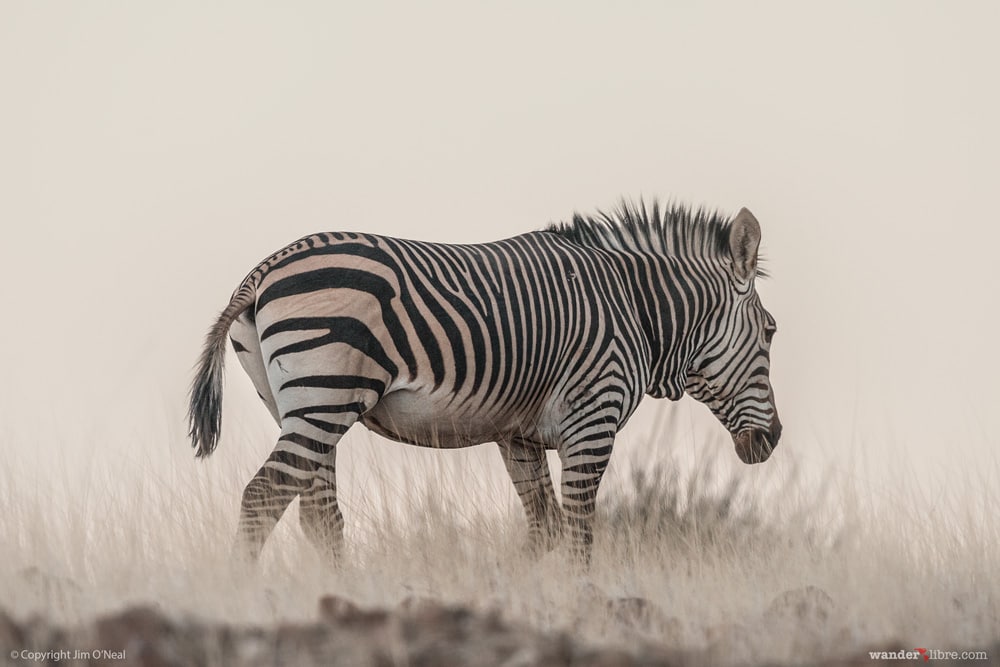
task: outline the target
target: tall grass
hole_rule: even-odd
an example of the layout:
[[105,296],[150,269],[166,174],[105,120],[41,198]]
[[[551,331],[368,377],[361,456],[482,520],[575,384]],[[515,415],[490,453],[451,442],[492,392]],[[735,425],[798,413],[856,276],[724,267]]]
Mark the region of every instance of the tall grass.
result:
[[[707,454],[689,472],[668,464],[646,470],[636,462],[618,467],[634,471],[609,480],[600,497],[592,566],[573,567],[565,544],[536,559],[526,555],[526,520],[501,466],[447,451],[407,462],[403,476],[381,475],[382,454],[374,452],[360,487],[344,492],[348,550],[336,569],[301,536],[294,504],[272,537],[257,568],[236,568],[228,557],[243,480],[250,478],[252,461],[243,461],[241,470],[192,464],[176,456],[154,464],[138,454],[82,464],[9,465],[0,475],[0,497],[5,511],[0,549],[0,600],[19,619],[36,614],[70,624],[137,602],[154,603],[167,613],[244,624],[315,618],[317,597],[330,592],[365,606],[392,606],[408,598],[430,598],[492,611],[540,629],[566,631],[596,643],[652,641],[687,650],[707,651],[718,664],[758,661],[794,662],[899,645],[963,649],[986,646],[1000,637],[1000,506],[995,488],[983,488],[947,503],[901,502],[875,507],[863,500],[868,492],[842,479],[819,489],[790,471],[769,489],[754,487],[745,469],[720,465],[719,454]],[[246,452],[232,451],[233,461],[251,458]]]

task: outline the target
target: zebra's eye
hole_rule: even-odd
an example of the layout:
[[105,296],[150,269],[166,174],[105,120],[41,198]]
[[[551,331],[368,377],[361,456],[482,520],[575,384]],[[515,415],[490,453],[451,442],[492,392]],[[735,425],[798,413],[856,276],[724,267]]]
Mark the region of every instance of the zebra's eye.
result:
[[764,332],[764,339],[766,344],[770,344],[775,333],[776,329],[772,328],[767,328]]

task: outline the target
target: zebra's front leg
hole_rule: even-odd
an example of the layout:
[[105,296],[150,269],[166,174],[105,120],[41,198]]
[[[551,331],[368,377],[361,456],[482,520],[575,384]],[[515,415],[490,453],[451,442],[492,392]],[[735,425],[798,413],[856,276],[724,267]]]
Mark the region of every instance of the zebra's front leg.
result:
[[596,499],[600,482],[608,464],[614,439],[614,430],[596,432],[584,432],[560,447],[558,451],[562,464],[561,488],[563,509],[567,516],[574,553],[583,564],[590,564],[593,540],[592,524],[596,505]]
[[498,443],[501,455],[521,501],[524,506],[529,526],[529,551],[536,556],[552,548],[561,535],[563,517],[556,498],[544,449],[541,444],[516,438],[509,441]]
[[264,544],[292,500],[298,495],[303,494],[304,511],[302,515],[304,526],[308,515],[311,528],[321,505],[313,497],[322,501],[322,506],[335,510],[326,521],[330,527],[326,532],[312,530],[312,536],[324,535],[331,542],[338,542],[343,522],[336,504],[335,481],[332,493],[324,491],[314,496],[308,493],[318,486],[316,480],[335,479],[334,459],[337,436],[332,443],[310,438],[290,430],[283,430],[276,446],[264,464],[244,490],[236,542],[234,546],[234,553],[237,557],[253,561],[259,557]]

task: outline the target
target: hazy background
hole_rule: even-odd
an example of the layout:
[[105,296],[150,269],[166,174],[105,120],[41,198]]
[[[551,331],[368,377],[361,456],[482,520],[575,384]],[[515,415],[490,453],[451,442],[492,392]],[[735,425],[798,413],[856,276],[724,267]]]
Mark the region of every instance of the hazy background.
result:
[[[169,462],[206,480],[242,484],[269,452],[276,431],[235,362],[230,365],[221,459],[195,465],[184,436],[183,412],[187,383],[205,332],[243,275],[270,252],[311,231],[346,229],[451,242],[491,241],[614,203],[621,195],[670,198],[734,211],[745,204],[759,217],[771,278],[758,288],[780,326],[773,348],[773,378],[786,435],[771,464],[744,471],[762,481],[792,463],[836,477],[858,477],[877,499],[905,485],[934,498],[962,493],[970,476],[991,480],[1000,466],[993,418],[1000,403],[996,258],[1000,243],[997,207],[1000,105],[996,3],[667,3],[379,4],[375,3],[11,2],[0,1],[0,205],[3,380],[0,384],[0,453],[46,492],[45,461],[92,471],[124,454],[134,475]],[[676,405],[648,400],[622,438],[626,457],[682,458],[725,436],[704,408],[685,400]],[[467,465],[502,466],[491,447],[481,454],[431,453]],[[371,439],[358,428],[341,449],[349,463]],[[399,444],[377,450],[386,462],[415,455]]]

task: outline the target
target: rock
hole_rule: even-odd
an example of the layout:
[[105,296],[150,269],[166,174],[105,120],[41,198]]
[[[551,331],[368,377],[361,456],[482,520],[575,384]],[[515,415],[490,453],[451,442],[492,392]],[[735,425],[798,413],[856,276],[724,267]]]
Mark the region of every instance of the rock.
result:
[[345,598],[333,595],[327,595],[320,598],[318,605],[320,618],[327,621],[339,622],[344,619],[352,617],[362,611],[356,604]]
[[833,599],[824,591],[816,586],[809,585],[801,588],[791,589],[780,594],[773,599],[764,612],[764,621],[771,622],[793,621],[800,624],[805,623],[824,624],[828,622],[835,607]]
[[[122,652],[128,661],[148,667],[171,667],[189,664],[191,656],[182,654],[180,643],[175,638],[175,630],[171,621],[153,607],[147,606],[130,607],[120,613],[99,618],[95,623],[96,637],[95,645],[111,653],[92,662],[97,665],[110,665],[123,662],[113,653]],[[185,636],[183,641],[193,643],[193,637]]]
[[437,606],[441,604],[439,600],[431,597],[415,595],[409,595],[401,601],[399,605],[402,610],[415,610],[427,607]]
[[785,591],[774,598],[764,611],[764,620],[771,622],[791,620],[801,622],[824,624],[829,621],[835,607],[833,600],[823,589],[811,585]]
[[624,626],[647,632],[655,632],[674,637],[680,634],[680,621],[675,617],[667,615],[660,606],[647,599],[639,597],[610,598],[605,605],[613,620]]
[[388,622],[390,615],[386,609],[363,609],[347,599],[332,595],[328,595],[319,600],[319,617],[328,624],[348,626],[356,630],[381,626]]
[[776,596],[760,616],[760,622],[764,627],[768,627],[772,636],[783,637],[783,643],[792,654],[799,655],[810,653],[833,651],[837,645],[835,638],[843,635],[844,629],[839,630],[834,626],[833,617],[836,607],[831,597],[819,587],[809,585],[804,587],[788,590]]
[[0,608],[0,647],[21,647],[25,646],[25,634],[18,623],[4,611]]

